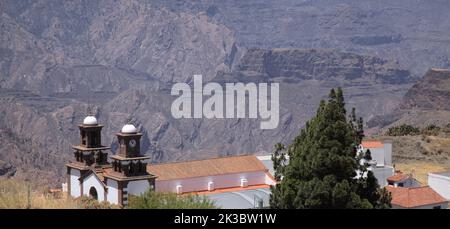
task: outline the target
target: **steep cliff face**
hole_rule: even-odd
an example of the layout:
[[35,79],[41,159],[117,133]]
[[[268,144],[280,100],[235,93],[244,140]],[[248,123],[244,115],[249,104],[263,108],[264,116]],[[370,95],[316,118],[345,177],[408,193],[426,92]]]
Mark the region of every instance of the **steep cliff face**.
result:
[[397,125],[405,123],[417,126],[425,126],[431,124],[442,126],[447,125],[450,121],[450,69],[445,69],[431,68],[423,77],[409,89],[400,102],[399,107],[385,115],[378,116],[368,122],[369,127],[380,127],[384,129]]
[[441,69],[431,68],[425,75],[421,80],[417,83],[406,93],[402,103],[402,108],[406,109],[417,108],[421,109],[440,110],[450,110],[450,69]]
[[160,4],[175,12],[205,12],[211,17],[221,22],[236,32],[237,41],[239,46],[251,48],[255,47],[266,48],[329,48],[361,54],[375,54],[381,58],[398,60],[401,68],[410,70],[414,75],[422,76],[430,66],[450,67],[450,39],[450,22],[446,16],[450,9],[450,4],[440,0],[418,0],[413,3],[409,0],[380,0],[376,1],[368,0],[296,0],[262,1],[258,0],[238,1],[206,0],[198,2],[184,2],[160,0]]
[[364,81],[370,83],[404,84],[413,81],[409,71],[400,69],[397,63],[372,56],[359,55],[353,53],[339,52],[335,50],[313,49],[273,49],[269,50],[259,49],[250,49],[245,53],[239,66],[239,69],[242,74],[250,76],[255,75],[261,76],[266,79],[278,78],[292,82],[299,82],[303,80],[317,80],[321,81],[328,80],[348,81],[356,84]]

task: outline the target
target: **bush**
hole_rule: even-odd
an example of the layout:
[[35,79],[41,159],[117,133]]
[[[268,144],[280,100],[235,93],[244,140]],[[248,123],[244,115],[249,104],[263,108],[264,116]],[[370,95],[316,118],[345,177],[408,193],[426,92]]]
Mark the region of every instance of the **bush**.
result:
[[450,123],[449,123],[442,129],[444,133],[449,134],[450,134]]
[[148,191],[143,194],[139,196],[129,196],[129,204],[128,208],[139,209],[211,209],[216,208],[214,204],[211,200],[204,196],[192,195],[181,196],[174,193],[163,193],[151,191]]
[[79,204],[81,208],[88,209],[117,209],[122,208],[118,205],[114,205],[104,201],[100,202],[87,196],[83,196],[75,199]]
[[420,133],[420,132],[419,128],[409,125],[406,124],[402,124],[402,125],[389,128],[387,132],[387,135],[392,136],[400,136],[415,135],[419,135]]
[[430,135],[437,136],[439,133],[441,129],[441,128],[433,124],[431,124],[429,125],[423,129],[421,130],[422,134],[426,135]]

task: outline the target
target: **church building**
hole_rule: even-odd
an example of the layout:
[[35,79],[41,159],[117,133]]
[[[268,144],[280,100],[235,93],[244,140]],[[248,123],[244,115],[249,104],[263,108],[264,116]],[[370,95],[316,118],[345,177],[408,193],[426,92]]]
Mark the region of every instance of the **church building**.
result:
[[[148,190],[153,190],[157,192],[171,192],[179,194],[193,193],[206,195],[230,192],[235,194],[239,191],[252,191],[264,194],[268,202],[268,194],[270,185],[277,184],[267,167],[255,155],[246,155],[179,162],[150,164],[150,157],[141,153],[140,146],[142,134],[131,124],[126,124],[116,136],[119,144],[116,155],[108,155],[109,147],[102,145],[101,136],[102,125],[99,125],[96,118],[88,115],[79,126],[80,136],[80,144],[71,147],[74,151],[74,161],[67,164],[67,183],[62,185],[71,197],[87,196],[94,199],[124,206],[128,205],[128,196],[141,194]],[[255,197],[248,197],[252,201]]]
[[99,201],[106,201],[113,204],[124,205],[128,205],[128,194],[138,195],[150,189],[154,189],[155,180],[155,176],[148,173],[146,168],[150,158],[140,154],[140,140],[142,135],[133,125],[129,124],[124,125],[121,131],[116,134],[119,144],[118,154],[110,156],[111,164],[108,160],[108,154],[106,151],[111,148],[101,144],[101,131],[103,126],[98,124],[97,119],[92,116],[87,116],[79,126],[80,134],[80,144],[73,146],[75,161],[67,164],[67,190],[69,195],[73,197],[88,196]]

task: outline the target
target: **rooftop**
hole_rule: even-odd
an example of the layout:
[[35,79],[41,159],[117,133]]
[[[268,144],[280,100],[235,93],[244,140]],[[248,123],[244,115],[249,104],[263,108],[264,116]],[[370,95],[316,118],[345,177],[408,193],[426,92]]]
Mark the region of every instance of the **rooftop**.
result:
[[362,141],[361,145],[365,148],[383,148],[384,146],[384,144],[382,142],[378,141]]
[[416,207],[428,205],[444,203],[448,201],[441,196],[428,186],[409,188],[399,187],[387,186],[386,188],[392,195],[392,204],[407,208],[411,208]]
[[253,155],[247,155],[243,156],[238,156],[217,158],[193,161],[157,164],[152,164],[147,166],[147,170],[148,172],[157,176],[157,180],[170,180],[190,178],[198,177],[213,176],[229,174],[241,173],[245,172],[268,171],[264,164]]
[[388,182],[397,182],[402,181],[409,178],[411,176],[407,174],[406,174],[399,172],[401,173],[396,173],[396,174],[387,178]]

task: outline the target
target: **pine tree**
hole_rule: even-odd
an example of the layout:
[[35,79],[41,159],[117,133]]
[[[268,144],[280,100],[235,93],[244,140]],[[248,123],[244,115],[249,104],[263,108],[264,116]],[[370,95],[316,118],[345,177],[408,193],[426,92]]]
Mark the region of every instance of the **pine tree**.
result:
[[[278,176],[284,177],[277,185],[273,186],[270,202],[272,208],[390,208],[390,197],[385,190],[380,189],[377,181],[372,172],[367,170],[366,166],[360,164],[357,156],[356,147],[360,144],[364,134],[362,130],[363,124],[362,119],[357,120],[354,109],[349,120],[347,122],[344,98],[342,90],[338,88],[336,92],[333,88],[330,92],[328,102],[321,101],[316,116],[306,123],[305,128],[300,131],[300,135],[295,138],[293,143],[286,150],[289,157],[289,164],[277,169],[283,173]],[[357,178],[357,171],[366,174]]]
[[364,159],[368,161],[372,160],[370,148],[369,150],[368,148],[364,155]]

